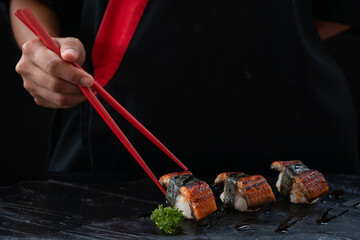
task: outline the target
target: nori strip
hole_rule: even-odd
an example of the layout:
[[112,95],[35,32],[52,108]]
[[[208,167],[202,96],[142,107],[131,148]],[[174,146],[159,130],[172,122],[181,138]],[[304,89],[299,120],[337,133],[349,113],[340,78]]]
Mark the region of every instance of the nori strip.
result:
[[241,178],[247,176],[249,176],[243,173],[231,173],[233,174],[228,174],[224,186],[224,204],[230,206],[234,207],[235,196],[236,186],[236,182]]
[[186,175],[175,176],[170,179],[169,182],[167,189],[166,196],[166,200],[168,205],[173,206],[175,205],[176,199],[181,187],[187,184],[189,184],[200,181],[200,180],[194,177],[193,175],[189,174],[184,174]]
[[290,192],[292,188],[292,180],[294,177],[295,176],[302,172],[309,170],[310,170],[307,166],[302,163],[298,163],[290,165],[289,165],[285,167],[282,178],[280,188],[280,193],[284,195],[289,196]]

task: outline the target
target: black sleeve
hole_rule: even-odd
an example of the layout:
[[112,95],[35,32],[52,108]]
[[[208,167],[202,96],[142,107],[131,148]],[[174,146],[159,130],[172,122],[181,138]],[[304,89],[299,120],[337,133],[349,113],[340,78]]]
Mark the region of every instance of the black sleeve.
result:
[[321,20],[330,21],[346,24],[354,27],[360,29],[360,0],[313,0],[313,9],[314,17]]

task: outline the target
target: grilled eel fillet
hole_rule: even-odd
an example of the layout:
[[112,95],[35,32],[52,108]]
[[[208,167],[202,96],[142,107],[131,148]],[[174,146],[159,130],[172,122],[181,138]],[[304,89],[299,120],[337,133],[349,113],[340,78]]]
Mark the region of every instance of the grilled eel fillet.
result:
[[191,209],[192,215],[197,222],[202,219],[208,215],[216,211],[217,207],[216,206],[215,199],[213,193],[208,184],[207,185],[204,181],[200,181],[195,183],[187,184],[181,187],[179,193],[183,195],[187,199]]
[[[184,185],[180,186],[179,192],[186,200],[190,207],[192,217],[197,221],[201,220],[208,215],[216,211],[217,207],[216,206],[215,199],[212,191],[208,184],[203,181],[200,180],[196,181],[189,181],[189,183],[185,183]],[[171,173],[164,175],[159,179],[160,183],[167,188],[169,185],[170,180],[174,177],[185,175],[192,175],[192,173],[188,171],[181,172],[177,172]]]
[[[279,170],[281,174],[293,174],[290,177],[292,181],[291,184],[295,183],[299,186],[302,191],[301,193],[305,196],[309,203],[316,199],[322,195],[328,192],[328,186],[326,181],[324,177],[321,173],[316,170],[312,170],[307,168],[301,161],[297,160],[290,161],[276,161],[271,164],[271,169]],[[291,169],[294,165],[296,167],[290,171],[286,171],[287,169]],[[283,186],[283,183],[281,182],[280,188]],[[289,195],[289,191],[288,193],[285,192],[286,195]],[[284,194],[281,189],[279,191]],[[300,195],[298,192],[296,195]]]
[[226,179],[227,181],[228,176],[235,175],[244,176],[248,175],[242,172],[224,172],[219,174],[218,175],[215,180],[215,183],[216,185],[221,183],[225,183]]
[[259,175],[253,175],[249,176],[241,172],[225,172],[218,175],[218,176],[215,180],[215,184],[224,183],[230,175],[236,175],[241,176],[236,180],[235,190],[240,192],[242,196],[246,201],[248,206],[246,207],[250,210],[255,210],[263,206],[267,203],[275,202],[276,200],[271,188],[267,181],[263,176]]
[[274,161],[271,165],[271,169],[273,169],[277,170],[281,172],[283,172],[287,166],[297,164],[303,164],[301,161],[297,160],[292,160],[290,161]]

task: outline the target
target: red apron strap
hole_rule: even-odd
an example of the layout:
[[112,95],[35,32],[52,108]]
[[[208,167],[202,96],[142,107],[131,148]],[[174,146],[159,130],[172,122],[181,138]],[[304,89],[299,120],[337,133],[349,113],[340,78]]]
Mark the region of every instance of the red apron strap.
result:
[[92,60],[94,68],[94,78],[101,86],[105,86],[116,72],[123,58],[140,19],[149,0],[110,0],[98,31],[92,51]]

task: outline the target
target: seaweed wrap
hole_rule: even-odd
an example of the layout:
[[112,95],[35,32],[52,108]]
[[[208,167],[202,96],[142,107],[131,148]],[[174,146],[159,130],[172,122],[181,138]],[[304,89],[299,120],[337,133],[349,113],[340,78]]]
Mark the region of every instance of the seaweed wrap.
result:
[[221,201],[225,204],[234,208],[240,211],[256,211],[268,203],[275,202],[276,200],[271,188],[264,177],[260,175],[248,175],[242,172],[226,172],[219,174],[215,180],[215,184],[224,183],[224,190],[220,197]]
[[160,183],[167,189],[166,195],[166,199],[168,204],[181,210],[185,218],[189,219],[193,219],[198,221],[204,218],[217,210],[215,200],[213,193],[211,189],[207,183],[201,180],[194,177],[191,172],[187,171],[183,172],[179,172],[171,173],[165,175],[160,178]]
[[320,196],[328,192],[328,186],[326,181],[324,177],[321,173],[316,170],[311,170],[299,160],[294,160],[290,161],[276,161],[271,164],[271,169],[279,171],[279,176],[277,181],[276,186],[279,192],[283,195],[289,197],[292,203],[303,203],[312,204],[318,201]]

